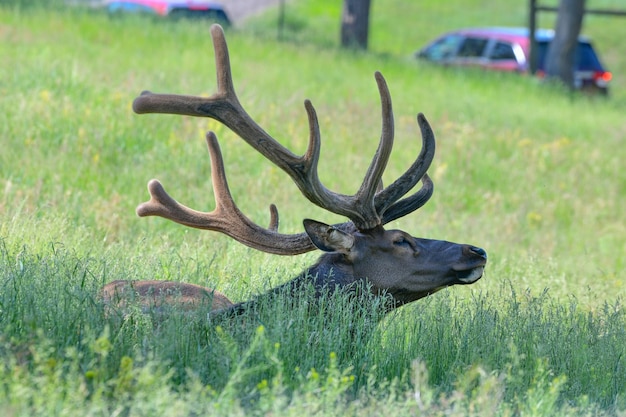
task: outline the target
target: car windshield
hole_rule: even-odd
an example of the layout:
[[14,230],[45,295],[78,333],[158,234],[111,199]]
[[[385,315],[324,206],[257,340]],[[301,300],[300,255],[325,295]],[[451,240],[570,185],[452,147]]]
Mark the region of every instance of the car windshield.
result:
[[452,57],[456,52],[460,43],[463,39],[462,35],[452,34],[447,36],[443,37],[436,41],[420,53],[420,56],[436,61]]
[[[574,60],[576,65],[575,68],[579,71],[598,71],[602,70],[601,64],[595,52],[590,44],[586,42],[579,42],[576,51]],[[544,41],[538,43],[538,68],[544,70],[545,68],[545,60],[549,43]]]

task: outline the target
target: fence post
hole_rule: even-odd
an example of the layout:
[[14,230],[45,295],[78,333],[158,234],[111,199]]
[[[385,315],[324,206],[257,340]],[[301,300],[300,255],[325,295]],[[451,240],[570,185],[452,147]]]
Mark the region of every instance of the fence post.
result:
[[534,75],[537,70],[537,45],[535,36],[536,28],[536,21],[537,9],[536,0],[529,0],[530,4],[529,11],[529,29],[528,33],[529,39],[529,69],[530,73]]

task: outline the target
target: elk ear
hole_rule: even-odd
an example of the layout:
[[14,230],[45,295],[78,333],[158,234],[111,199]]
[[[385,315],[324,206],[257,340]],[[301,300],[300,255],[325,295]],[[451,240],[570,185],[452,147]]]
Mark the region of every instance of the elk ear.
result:
[[354,245],[354,236],[348,233],[342,231],[332,226],[316,221],[309,219],[304,219],[303,222],[306,232],[315,246],[321,250],[327,252],[335,252],[348,253]]

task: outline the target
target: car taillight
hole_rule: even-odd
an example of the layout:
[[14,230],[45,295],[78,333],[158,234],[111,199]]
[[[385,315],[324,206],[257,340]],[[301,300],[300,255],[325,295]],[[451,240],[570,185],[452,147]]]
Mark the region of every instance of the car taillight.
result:
[[594,79],[598,81],[603,81],[607,84],[613,78],[613,74],[607,71],[596,71],[596,72],[593,76]]
[[596,81],[601,81],[606,83],[610,81],[612,78],[612,73],[607,71],[595,71],[594,74],[593,79]]

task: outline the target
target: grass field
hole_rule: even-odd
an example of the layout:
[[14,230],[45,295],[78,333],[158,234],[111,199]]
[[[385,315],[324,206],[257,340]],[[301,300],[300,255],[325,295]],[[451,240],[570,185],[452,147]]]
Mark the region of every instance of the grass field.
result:
[[[359,305],[338,293],[323,299],[320,316],[310,315],[305,302],[262,305],[257,317],[207,324],[201,312],[194,320],[174,315],[156,328],[149,317],[134,311],[123,323],[106,317],[97,297],[99,287],[115,279],[168,279],[215,287],[237,303],[288,280],[314,261],[316,253],[287,258],[254,252],[221,235],[188,229],[159,218],[138,219],[133,209],[148,197],[145,184],[155,177],[182,203],[201,210],[212,210],[213,200],[204,132],[214,130],[220,140],[232,192],[241,210],[262,225],[269,220],[269,203],[279,206],[282,232],[300,232],[303,217],[329,222],[342,220],[308,204],[288,178],[223,127],[210,120],[161,115],[134,115],[130,103],[143,90],[208,96],[215,90],[213,55],[206,23],[175,24],[140,18],[110,18],[103,14],[0,4],[0,414],[10,416],[51,415],[359,415],[624,415],[626,411],[626,276],[626,170],[626,55],[624,19],[589,17],[583,31],[593,37],[615,79],[609,99],[573,96],[523,76],[437,68],[410,60],[410,53],[439,33],[463,25],[525,25],[525,2],[469,1],[373,2],[370,53],[347,53],[336,48],[340,9],[319,0],[288,3],[285,41],[276,41],[275,10],[226,32],[239,99],[259,124],[297,154],[305,151],[308,132],[303,100],[310,97],[317,109],[323,136],[321,179],[331,189],[353,194],[376,148],[380,129],[378,97],[373,72],[380,69],[390,85],[396,120],[396,145],[384,178],[387,184],[403,172],[420,150],[415,113],[423,111],[435,130],[438,151],[430,171],[436,192],[425,208],[392,224],[417,236],[477,244],[490,254],[485,276],[473,286],[449,288],[381,319],[375,300]],[[620,1],[588,0],[588,7],[621,8]],[[544,16],[540,24],[550,27],[553,17]]]

